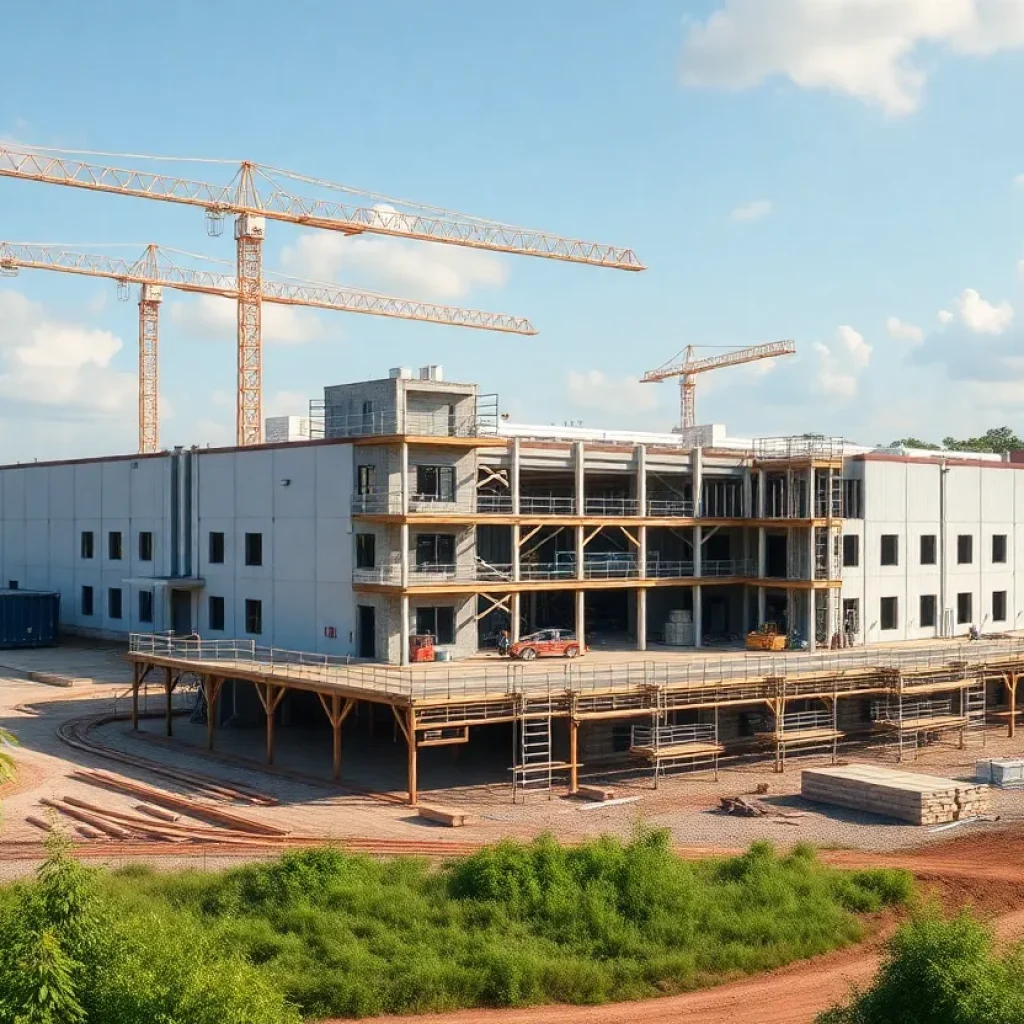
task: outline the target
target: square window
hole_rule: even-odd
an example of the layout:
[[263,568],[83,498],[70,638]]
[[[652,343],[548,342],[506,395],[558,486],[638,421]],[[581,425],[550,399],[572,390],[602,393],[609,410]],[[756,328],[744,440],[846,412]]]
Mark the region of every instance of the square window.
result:
[[847,566],[851,567],[859,565],[859,546],[860,536],[855,535],[844,535],[842,540],[843,544],[842,561],[843,566]]
[[146,531],[140,531],[138,539],[138,557],[140,561],[152,561],[153,555],[153,536],[152,532]]
[[883,566],[894,566],[898,565],[898,535],[889,534],[881,536],[881,551],[880,564]]
[[919,625],[923,628],[935,627],[936,621],[937,600],[936,595],[921,595],[920,600],[920,606]]
[[108,534],[108,559],[114,561],[121,560],[122,556],[122,535],[120,531],[110,531]]
[[1006,621],[1007,615],[1007,591],[997,591],[992,593],[992,619],[996,622],[1002,622]]
[[1007,535],[993,535],[992,540],[992,563],[1007,563]]
[[435,466],[421,465],[416,467],[416,500],[451,502],[455,500],[455,466]]
[[122,619],[122,590],[119,588],[108,588],[108,616],[112,619]]
[[92,559],[94,556],[94,535],[92,531],[83,531],[81,534],[81,557],[84,559]]
[[208,599],[208,628],[213,631],[223,631],[225,627],[225,601],[223,597],[219,596],[210,596]]
[[959,593],[957,596],[957,624],[971,623],[973,620],[973,594],[969,593]]
[[437,644],[441,645],[455,643],[455,608],[448,605],[440,607],[421,607],[416,609],[416,629],[418,634],[429,634],[434,636]]
[[880,603],[880,628],[883,630],[894,630],[898,628],[898,599],[895,597],[882,597]]
[[455,536],[451,534],[419,534],[416,538],[416,564],[417,568],[429,570],[433,567],[448,567],[455,564]]
[[245,566],[262,566],[263,562],[262,533],[245,533]]
[[210,532],[208,540],[208,561],[212,564],[223,564],[225,555],[225,534],[222,532]]
[[84,617],[93,615],[93,586],[82,586],[81,591],[81,613]]
[[357,493],[360,495],[370,495],[375,493],[376,489],[376,466],[371,464],[369,465],[359,465],[357,468]]
[[957,560],[958,564],[972,564],[973,560],[973,539],[972,535],[958,535],[957,542]]
[[153,619],[153,591],[149,590],[140,590],[138,593],[138,618],[140,623],[152,623]]
[[937,561],[936,549],[937,551],[937,540],[936,535],[922,535],[920,538],[920,565],[935,565]]
[[262,633],[262,603],[260,600],[246,599],[245,604],[245,633],[258,635]]

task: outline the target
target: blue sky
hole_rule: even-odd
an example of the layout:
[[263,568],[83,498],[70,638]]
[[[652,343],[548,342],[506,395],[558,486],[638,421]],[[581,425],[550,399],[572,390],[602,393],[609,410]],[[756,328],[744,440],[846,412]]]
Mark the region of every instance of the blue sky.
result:
[[[270,223],[265,266],[407,296],[530,316],[542,334],[517,338],[365,317],[301,312],[267,319],[264,396],[269,413],[300,412],[323,385],[383,374],[389,366],[441,363],[451,378],[479,381],[518,420],[666,430],[678,417],[673,385],[639,386],[635,379],[688,344],[742,345],[793,337],[798,356],[709,376],[698,385],[698,417],[745,436],[821,430],[875,444],[909,433],[933,438],[1019,422],[1024,403],[1023,258],[1024,144],[1017,125],[1024,86],[1024,0],[649,0],[633,6],[607,0],[424,3],[378,0],[374,3],[185,1],[168,8],[44,1],[4,10],[5,86],[0,92],[0,137],[37,146],[252,160],[479,215],[635,249],[649,270],[631,274],[391,240],[351,240]],[[135,443],[136,304],[118,302],[111,283],[29,271],[0,283],[0,460],[22,460],[131,450]],[[200,212],[186,208],[0,178],[1,238],[74,244],[88,252],[101,243],[136,243],[116,252],[133,256],[150,241],[231,261],[231,233],[208,239]],[[164,302],[161,359],[164,443],[225,443],[233,438],[234,330],[231,304],[171,293]],[[227,182],[226,165],[174,165],[179,174]]]

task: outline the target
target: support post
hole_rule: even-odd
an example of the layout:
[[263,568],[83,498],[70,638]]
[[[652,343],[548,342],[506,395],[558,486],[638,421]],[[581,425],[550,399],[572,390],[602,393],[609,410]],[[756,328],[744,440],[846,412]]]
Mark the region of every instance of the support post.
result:
[[207,709],[207,744],[210,751],[214,750],[214,739],[216,724],[216,715],[219,693],[223,680],[213,676],[203,676],[203,686]]
[[521,487],[521,443],[519,437],[513,437],[511,444],[511,451],[510,484],[512,508],[512,514],[518,516],[521,511],[520,491]]
[[400,599],[401,617],[400,658],[400,664],[404,667],[409,665],[410,661],[409,645],[410,627],[410,613],[409,598],[407,594],[402,594]]
[[569,789],[570,795],[575,795],[578,791],[578,736],[579,722],[573,711],[569,718],[569,739],[570,783]]
[[334,694],[331,699],[332,752],[332,777],[333,781],[339,781],[341,776],[341,757],[342,753],[341,738],[341,728],[343,719],[341,712],[341,697]]
[[140,664],[136,662],[133,666],[132,705],[132,731],[138,731],[139,719],[139,698],[140,678],[142,670]]
[[[702,648],[702,590],[701,585],[698,581],[693,589],[693,606],[694,644],[695,648]],[[702,563],[703,531],[702,527],[698,525],[693,527],[693,556],[694,578],[699,581],[703,573]],[[695,459],[701,449],[694,449]]]
[[164,684],[166,699],[166,734],[169,738],[173,735],[172,718],[172,695],[174,686],[172,670],[168,665],[165,669],[165,677]]
[[1012,739],[1015,735],[1016,717],[1016,699],[1017,687],[1020,677],[1016,672],[1011,672],[1007,674],[1007,681],[1009,692],[1009,706],[1008,737]]
[[694,514],[697,518],[703,515],[702,498],[703,472],[703,455],[702,448],[696,447],[692,449],[691,458]]
[[642,651],[647,651],[647,588],[641,586],[637,591],[636,639],[637,650]]
[[581,590],[577,590],[575,595],[576,599],[575,618],[576,636],[581,646],[581,651],[585,649],[586,645],[585,622],[585,591]]
[[585,569],[584,565],[585,557],[585,542],[584,527],[579,524],[575,529],[576,533],[575,537],[576,547],[576,576],[577,580],[583,580],[585,577]]
[[515,591],[511,596],[510,606],[511,605],[510,617],[511,619],[510,640],[514,643],[518,641],[520,637],[521,603],[521,592]]
[[416,724],[415,711],[410,707],[407,712],[407,722],[406,726],[408,746],[408,801],[410,806],[416,806],[418,799],[418,795],[416,731]]
[[636,487],[637,515],[643,517],[648,514],[647,505],[647,446],[642,444],[636,446]]
[[575,514],[580,517],[586,514],[585,487],[585,451],[584,442],[578,440],[574,445],[574,470],[575,492]]
[[814,653],[817,647],[816,624],[816,591],[812,588],[807,591],[807,622],[808,652]]
[[268,765],[274,765],[275,749],[275,720],[276,704],[274,700],[275,693],[275,689],[271,684],[267,684],[266,725],[266,743],[267,761]]
[[693,586],[693,613],[694,635],[694,644],[695,648],[702,648],[702,588],[700,584]]
[[521,525],[517,522],[512,525],[512,581],[516,583],[520,582],[521,566]]

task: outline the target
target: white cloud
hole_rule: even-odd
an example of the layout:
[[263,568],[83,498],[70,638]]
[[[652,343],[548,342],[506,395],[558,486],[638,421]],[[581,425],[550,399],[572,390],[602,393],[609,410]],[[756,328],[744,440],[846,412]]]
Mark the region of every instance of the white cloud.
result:
[[284,249],[281,257],[282,265],[292,274],[312,280],[354,282],[379,290],[406,290],[414,296],[442,301],[461,298],[478,286],[501,287],[506,283],[508,276],[506,265],[490,253],[462,247],[378,237],[349,237],[333,232],[311,232],[301,234],[295,244]]
[[955,302],[960,319],[972,333],[999,335],[1013,322],[1015,314],[1013,309],[1007,301],[1003,300],[998,306],[994,306],[982,297],[976,289],[966,288]]
[[954,319],[954,315],[951,311],[943,309],[938,312],[937,316],[940,324],[944,326],[950,324]]
[[800,88],[830,90],[876,105],[892,116],[908,115],[919,106],[928,76],[920,55],[929,46],[941,46],[953,52],[978,56],[1024,46],[1024,5],[1018,0],[770,0],[722,0],[722,5],[705,20],[690,23],[684,41],[680,74],[683,84],[738,90],[753,87],[776,76],[784,76]]
[[[200,295],[169,304],[170,319],[182,329],[202,335],[222,338],[226,341],[234,341],[237,333],[237,304],[235,300],[209,295]],[[274,344],[300,344],[317,340],[324,336],[324,325],[312,311],[291,306],[264,302],[262,306],[262,336],[264,342]],[[339,330],[331,329],[332,337],[337,337]]]
[[1024,188],[1024,174],[1017,174],[1014,179],[1014,185],[1019,188]]
[[569,371],[567,375],[567,389],[573,405],[614,413],[648,412],[660,405],[657,385],[641,384],[635,375],[612,379],[599,370],[592,369],[584,372]]
[[138,392],[136,374],[117,371],[111,365],[112,358],[123,348],[122,340],[110,332],[56,319],[50,316],[43,306],[14,291],[2,291],[0,295],[0,354],[4,362],[0,375],[0,395],[10,403],[47,406],[47,415],[77,416],[114,415],[130,410],[136,404]]
[[822,395],[848,399],[856,396],[858,388],[858,377],[869,365],[872,348],[858,331],[846,324],[837,329],[835,342],[831,347],[821,342],[813,342],[811,348],[819,360],[815,380],[816,388]]
[[903,341],[915,344],[921,343],[924,339],[924,332],[921,327],[903,321],[899,318],[893,316],[886,319],[886,328],[891,338],[898,341]]
[[759,220],[770,214],[772,210],[772,202],[768,200],[757,200],[733,209],[730,215],[731,220],[735,222],[751,222]]
[[263,413],[264,417],[285,416],[308,416],[310,395],[304,392],[282,390],[264,398]]

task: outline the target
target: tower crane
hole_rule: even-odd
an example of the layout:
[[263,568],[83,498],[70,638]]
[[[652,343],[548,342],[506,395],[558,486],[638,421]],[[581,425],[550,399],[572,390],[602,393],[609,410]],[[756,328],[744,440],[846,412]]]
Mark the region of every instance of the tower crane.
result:
[[[246,446],[261,440],[262,344],[261,330],[262,278],[262,251],[267,219],[334,231],[347,235],[374,234],[634,271],[645,269],[631,250],[553,235],[400,200],[248,161],[241,162],[227,186],[163,174],[101,165],[70,158],[83,155],[156,160],[161,158],[23,148],[0,144],[0,176],[194,206],[205,210],[209,233],[221,234],[225,215],[235,216],[238,316],[237,444]],[[352,197],[345,200],[305,199],[292,193],[293,181]]]
[[[0,242],[0,276],[14,276],[22,269],[40,269],[116,280],[120,297],[127,299],[129,286],[139,284],[139,452],[146,453],[158,451],[158,361],[159,311],[163,288],[239,299],[240,291],[237,279],[218,270],[197,269],[179,264],[167,254],[191,255],[151,244],[134,263],[112,256],[77,252],[57,246]],[[529,319],[398,298],[343,287],[285,278],[261,280],[261,301],[287,305],[297,305],[527,335],[537,334]]]
[[678,355],[659,368],[645,372],[640,383],[652,383],[675,377],[680,377],[680,427],[683,432],[695,426],[695,404],[696,376],[701,373],[727,366],[732,366],[795,353],[796,347],[794,341],[784,340],[745,348],[701,359],[696,359],[696,348],[705,346],[687,345],[683,351],[683,360],[678,362]]

